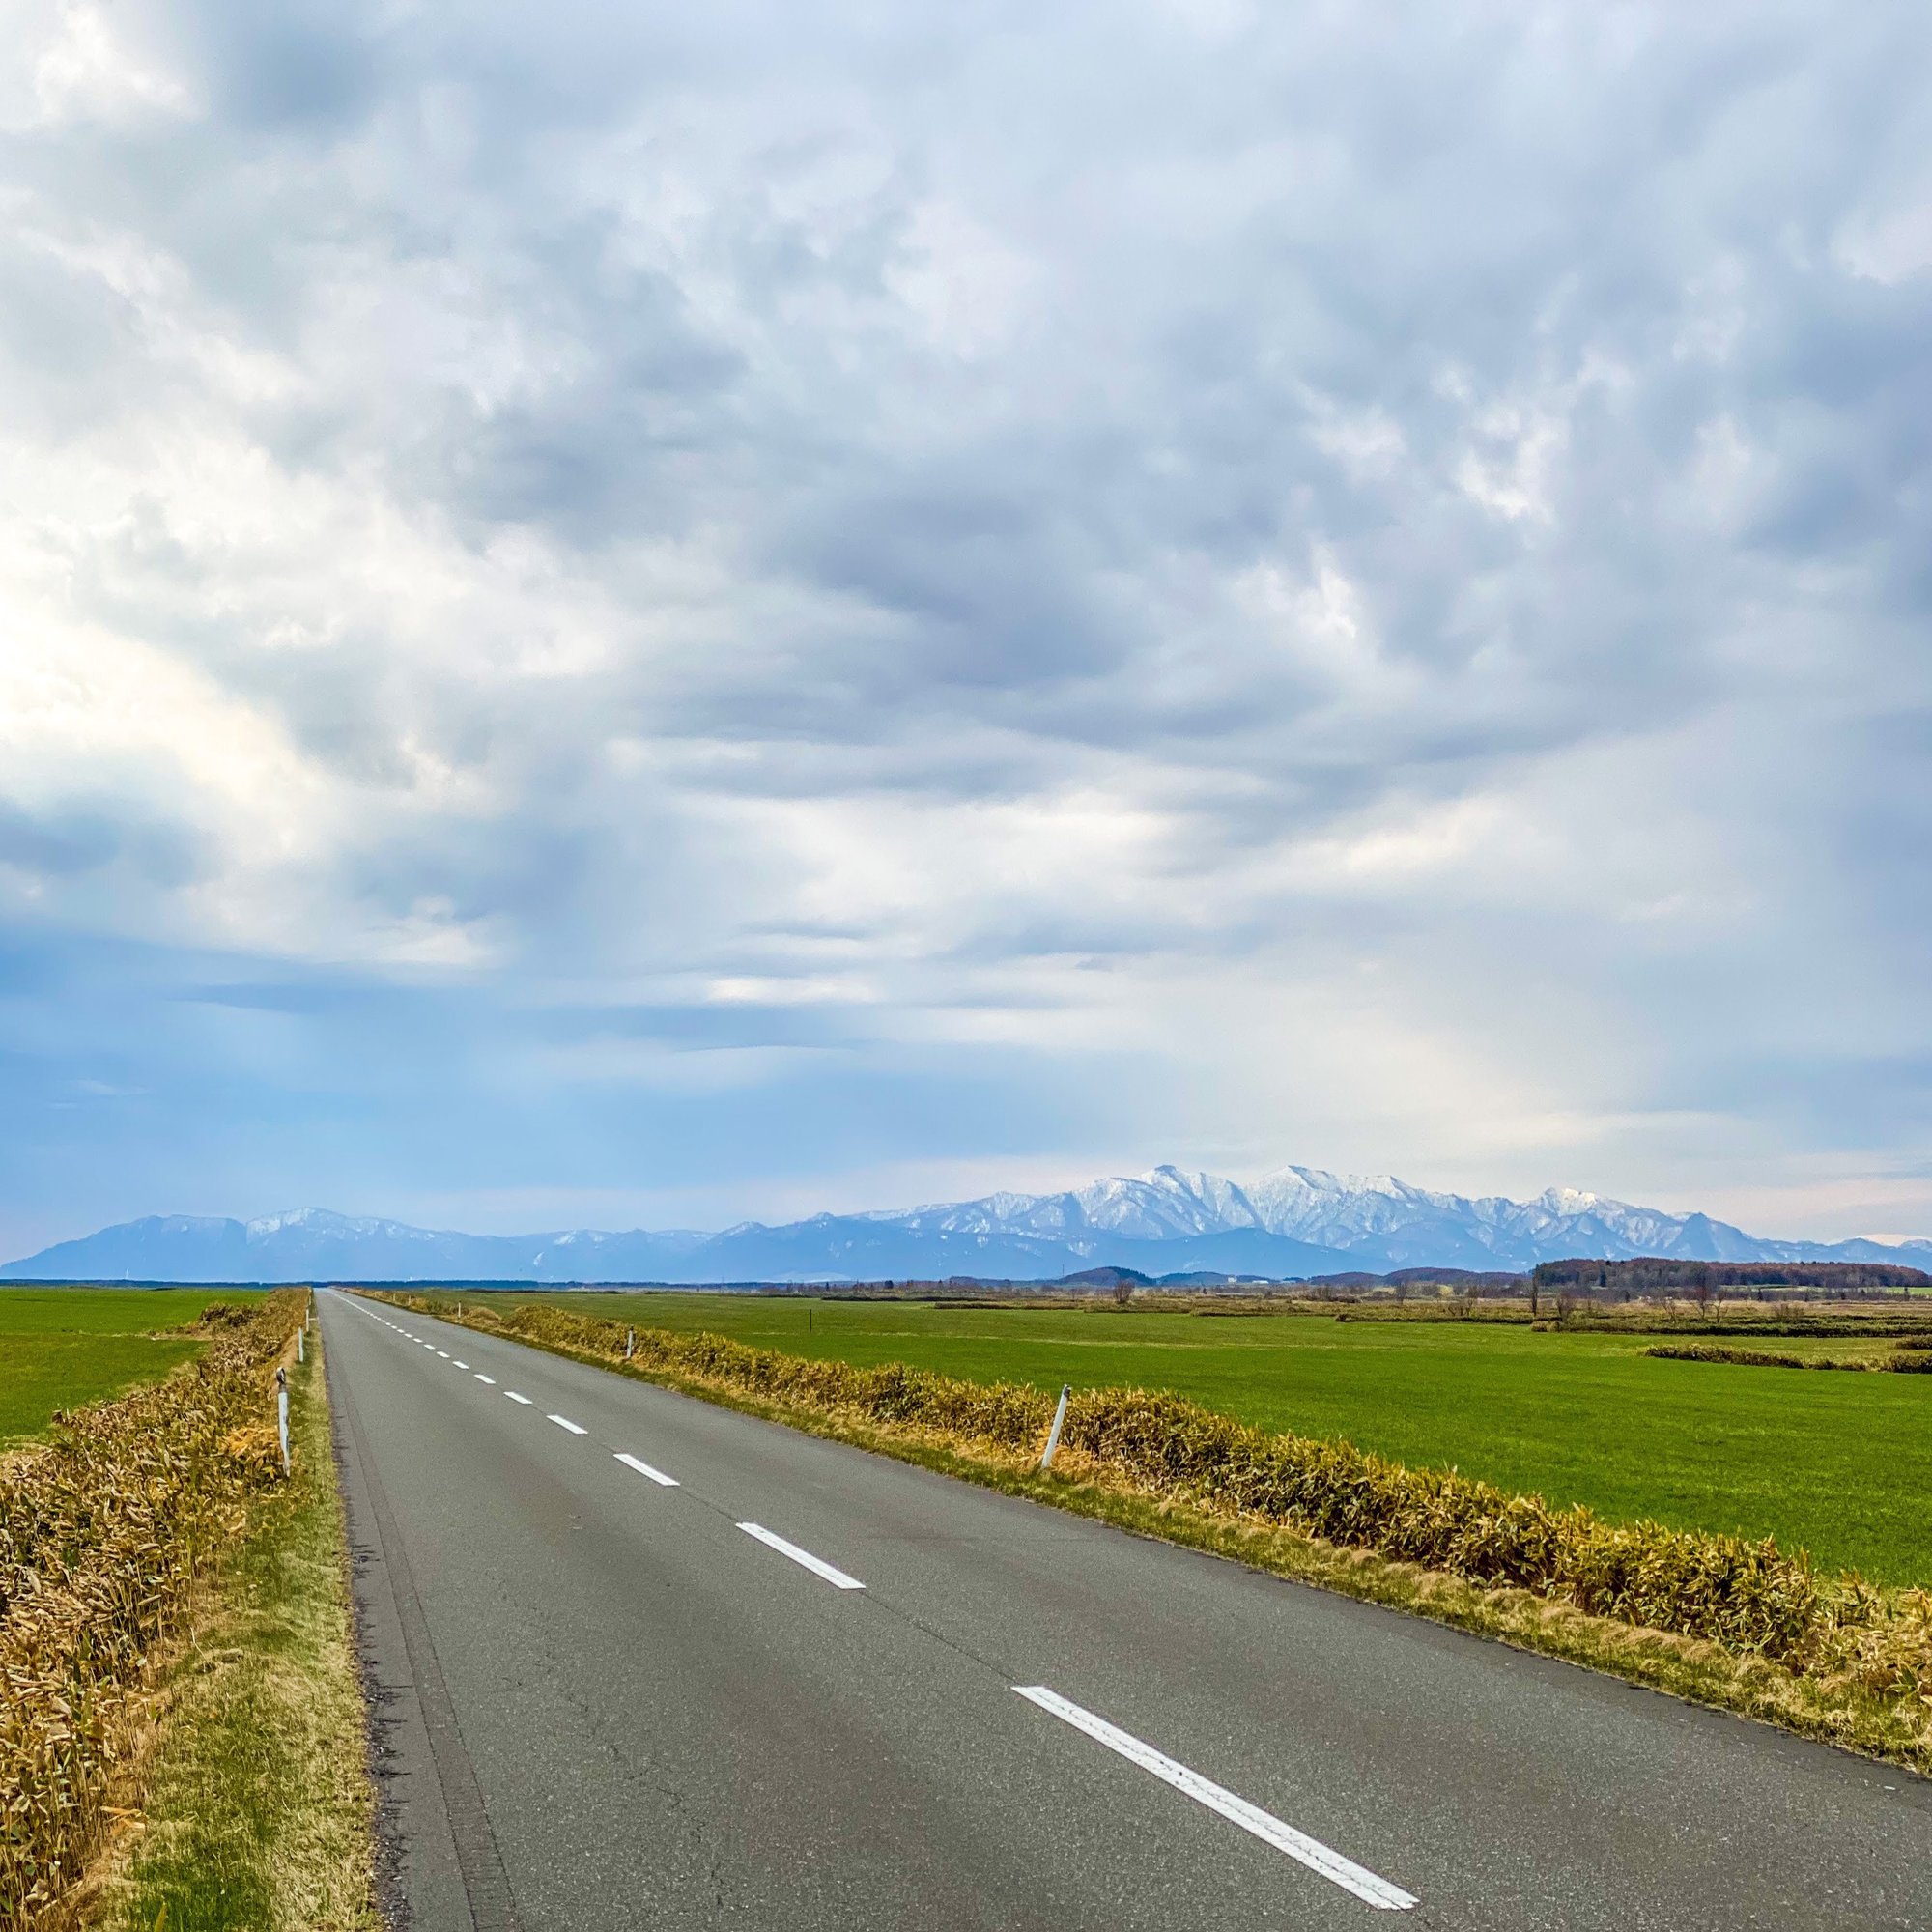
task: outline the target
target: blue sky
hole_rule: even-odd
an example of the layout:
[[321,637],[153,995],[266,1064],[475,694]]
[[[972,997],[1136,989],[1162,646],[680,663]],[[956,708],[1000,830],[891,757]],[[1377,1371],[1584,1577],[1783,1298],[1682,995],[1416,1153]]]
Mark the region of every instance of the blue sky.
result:
[[1788,1235],[1932,1233],[1927,865],[1932,801],[1932,15],[1914,4],[1204,6],[289,6],[23,1],[0,121],[0,1244],[11,1252],[147,1210],[257,1212],[307,1202],[469,1228],[707,1224],[1057,1183],[1170,1159],[1244,1177],[1291,1159],[1484,1193],[1570,1183]]

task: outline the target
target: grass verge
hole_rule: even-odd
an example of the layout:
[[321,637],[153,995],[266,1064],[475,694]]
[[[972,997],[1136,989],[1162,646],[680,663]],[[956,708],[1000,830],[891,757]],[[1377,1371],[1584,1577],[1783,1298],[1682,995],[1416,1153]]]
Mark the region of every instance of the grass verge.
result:
[[162,1676],[153,1744],[136,1780],[140,1810],[93,1882],[78,1923],[112,1932],[378,1932],[381,1922],[372,1905],[373,1814],[362,1701],[349,1607],[347,1551],[317,1332],[307,1364],[291,1372],[292,1481],[261,1500],[204,1597],[191,1638]]
[[[1549,1655],[1911,1768],[1932,1773],[1932,1646],[1926,1642],[1928,1601],[1919,1591],[1884,1596],[1851,1578],[1821,1592],[1804,1642],[1785,1655],[1587,1610],[1548,1592],[1435,1569],[1355,1543],[1340,1543],[1180,1487],[1137,1479],[1118,1463],[1069,1443],[1049,1474],[1037,1469],[1037,1447],[994,1441],[964,1420],[985,1400],[984,1419],[995,1427],[1024,1424],[1031,1392],[1010,1387],[978,1392],[935,1378],[917,1389],[903,1374],[878,1392],[923,1403],[927,1416],[957,1407],[957,1425],[859,1413],[847,1403],[811,1399],[815,1366],[717,1343],[717,1359],[764,1354],[750,1370],[796,1377],[782,1396],[678,1365],[700,1356],[668,1336],[656,1360],[621,1360],[623,1325],[544,1315],[500,1320],[493,1310],[420,1295],[392,1293],[382,1298],[750,1413],[1000,1490]],[[1640,1549],[1656,1526],[1637,1524],[1630,1532]],[[1800,1564],[1790,1577],[1803,1591],[1810,1574]],[[1782,1560],[1770,1548],[1760,1552],[1775,1574]]]

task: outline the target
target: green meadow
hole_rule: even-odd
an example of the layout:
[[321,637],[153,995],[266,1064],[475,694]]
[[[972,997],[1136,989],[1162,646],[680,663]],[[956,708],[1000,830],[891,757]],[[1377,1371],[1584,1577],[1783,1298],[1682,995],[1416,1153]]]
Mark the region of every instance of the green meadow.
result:
[[[557,1300],[582,1312],[681,1330],[710,1329],[753,1345],[869,1365],[895,1360],[971,1379],[1165,1388],[1265,1429],[1345,1438],[1413,1465],[1445,1465],[1561,1503],[1581,1502],[1604,1516],[1763,1537],[1808,1550],[1821,1568],[1854,1568],[1884,1583],[1932,1582],[1932,1376],[1826,1374],[1647,1359],[1641,1351],[1657,1335],[1547,1331],[1473,1321],[1341,1322],[1316,1315],[1224,1316],[1067,1308],[986,1309],[687,1293],[474,1296],[475,1301]],[[1855,1344],[1780,1340],[1766,1346],[1800,1354],[1870,1352]]]
[[204,1345],[198,1339],[168,1331],[188,1328],[211,1302],[258,1301],[262,1292],[215,1288],[148,1290],[0,1286],[0,1446],[41,1435],[55,1411],[112,1397],[140,1384],[157,1380]]

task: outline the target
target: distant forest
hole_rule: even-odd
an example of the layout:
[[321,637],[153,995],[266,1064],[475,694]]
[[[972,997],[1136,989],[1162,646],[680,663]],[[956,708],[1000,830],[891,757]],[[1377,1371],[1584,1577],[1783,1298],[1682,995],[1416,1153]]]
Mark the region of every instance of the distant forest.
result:
[[1672,1293],[1697,1295],[1766,1287],[1805,1288],[1833,1293],[1878,1288],[1912,1288],[1932,1286],[1932,1275],[1909,1266],[1871,1263],[1713,1263],[1663,1258],[1640,1258],[1619,1261],[1571,1259],[1541,1264],[1531,1276],[1537,1290],[1568,1290],[1638,1295]]

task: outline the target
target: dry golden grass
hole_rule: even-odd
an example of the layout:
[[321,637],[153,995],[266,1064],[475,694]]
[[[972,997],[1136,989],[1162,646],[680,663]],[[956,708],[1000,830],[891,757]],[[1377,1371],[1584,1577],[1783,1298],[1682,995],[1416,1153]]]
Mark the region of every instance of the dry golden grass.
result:
[[221,1327],[203,1354],[161,1384],[58,1418],[55,1442],[43,1453],[14,1464],[0,1483],[0,1926],[26,1926],[39,1919],[81,1872],[111,1818],[105,1794],[128,1761],[155,1663],[178,1634],[197,1581],[248,1520],[250,1500],[280,1485],[280,1466],[232,1445],[272,1403],[272,1366],[292,1342],[305,1297],[293,1290],[272,1295],[240,1324]]
[[378,1932],[372,1897],[373,1811],[362,1701],[348,1597],[347,1551],[330,1445],[318,1333],[305,1367],[292,1371],[295,1481],[265,1507],[221,1568],[191,1638],[165,1673],[152,1744],[135,1780],[140,1805],[92,1882],[77,1923],[109,1932]]

